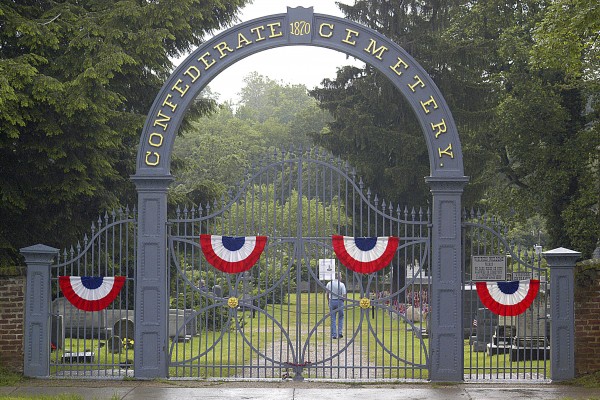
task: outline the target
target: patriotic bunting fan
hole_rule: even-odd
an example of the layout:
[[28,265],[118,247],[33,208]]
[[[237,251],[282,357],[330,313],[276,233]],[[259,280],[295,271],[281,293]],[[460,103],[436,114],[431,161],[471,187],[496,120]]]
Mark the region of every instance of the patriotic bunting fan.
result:
[[342,264],[351,270],[360,273],[366,274],[375,272],[385,267],[392,261],[399,243],[399,238],[391,236],[389,237],[352,237],[337,235],[333,235],[332,238],[333,249]]
[[78,309],[86,311],[99,311],[104,309],[110,305],[115,299],[119,293],[125,282],[125,276],[103,277],[79,276],[59,276],[59,285],[66,299]]
[[267,236],[257,236],[237,237],[200,234],[200,240],[201,248],[208,262],[220,271],[232,274],[246,271],[253,267],[260,257],[266,245]]
[[533,280],[488,282],[476,282],[477,292],[484,306],[494,313],[503,316],[515,316],[521,314],[527,310],[533,302],[538,293],[540,284],[539,280]]

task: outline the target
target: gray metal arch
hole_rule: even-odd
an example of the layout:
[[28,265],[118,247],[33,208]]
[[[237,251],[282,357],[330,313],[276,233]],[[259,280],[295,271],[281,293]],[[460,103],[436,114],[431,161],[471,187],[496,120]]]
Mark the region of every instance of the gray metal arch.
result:
[[461,146],[454,120],[446,103],[438,88],[423,68],[402,48],[381,34],[357,23],[337,17],[312,13],[312,8],[288,8],[288,13],[262,17],[238,25],[216,36],[194,51],[174,72],[163,86],[148,115],[142,134],[138,151],[136,176],[153,175],[169,176],[171,153],[176,134],[187,109],[201,90],[218,74],[233,64],[253,54],[277,47],[300,45],[323,47],[349,54],[373,66],[390,79],[391,83],[399,89],[419,119],[429,151],[431,177],[463,177],[464,173]]
[[136,173],[131,179],[137,186],[139,221],[136,276],[135,352],[136,356],[135,377],[146,379],[168,377],[168,341],[167,332],[169,295],[167,284],[167,189],[172,180],[170,169],[171,152],[175,137],[187,109],[198,93],[219,73],[234,63],[252,54],[277,47],[296,45],[318,46],[350,54],[372,65],[389,78],[411,105],[420,123],[428,148],[430,164],[430,176],[425,178],[432,192],[432,266],[430,346],[431,350],[430,379],[434,381],[463,381],[463,344],[461,282],[461,194],[468,179],[464,175],[462,151],[454,120],[437,86],[419,64],[403,49],[379,33],[354,22],[331,16],[313,13],[313,8],[289,8],[287,13],[267,16],[244,23],[225,31],[200,47],[179,66],[163,86],[151,108],[141,135],[137,158]]

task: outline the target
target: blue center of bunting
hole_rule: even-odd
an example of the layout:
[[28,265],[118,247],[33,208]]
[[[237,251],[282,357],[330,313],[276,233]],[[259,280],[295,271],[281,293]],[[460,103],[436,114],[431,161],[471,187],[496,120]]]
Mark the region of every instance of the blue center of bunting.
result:
[[245,237],[237,237],[223,236],[222,239],[223,246],[228,250],[231,251],[236,251],[242,248],[245,242]]
[[358,238],[359,237],[355,238],[355,243],[357,247],[358,248],[362,251],[367,251],[372,250],[375,246],[377,242],[377,237],[370,237]]
[[502,293],[507,294],[512,294],[516,292],[519,288],[519,281],[509,281],[507,282],[497,282],[497,284]]
[[81,276],[81,281],[84,287],[90,290],[93,290],[98,288],[102,285],[103,279],[102,277],[91,277]]

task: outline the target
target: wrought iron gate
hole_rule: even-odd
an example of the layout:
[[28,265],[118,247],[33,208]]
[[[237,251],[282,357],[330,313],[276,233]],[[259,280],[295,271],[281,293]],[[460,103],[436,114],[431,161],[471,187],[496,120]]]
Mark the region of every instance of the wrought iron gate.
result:
[[[50,375],[62,377],[80,377],[109,378],[133,376],[134,360],[133,342],[134,334],[134,308],[136,248],[137,229],[136,210],[131,211],[127,208],[106,213],[91,225],[91,232],[73,247],[58,254],[56,261],[51,267],[49,276],[51,284],[49,313],[50,317]],[[68,298],[59,285],[59,277],[72,278],[79,277],[96,278],[112,278],[116,276],[124,277],[124,283],[115,298],[107,306],[93,310],[85,309],[72,298]]]
[[[178,209],[170,222],[168,239],[170,267],[169,358],[169,376],[174,377],[211,377],[224,378],[373,380],[392,379],[427,379],[429,361],[427,337],[429,278],[429,215],[427,211],[401,208],[371,195],[347,164],[314,150],[309,152],[275,154],[254,169],[229,197],[203,207]],[[334,259],[331,240],[333,234],[357,237],[398,236],[401,243],[390,266],[366,276],[348,270],[336,263],[348,290],[344,306],[345,324],[343,337],[331,338],[329,325],[331,314],[327,305],[326,282],[319,277],[319,260]],[[268,236],[268,242],[258,263],[246,273],[230,274],[219,271],[207,263],[199,244],[199,234],[231,236]]]
[[[463,325],[465,336],[465,381],[496,380],[550,380],[550,307],[548,291],[549,287],[548,270],[542,266],[541,247],[538,252],[508,243],[506,239],[506,231],[499,221],[482,214],[473,212],[463,215]],[[473,258],[482,256],[497,258],[499,262],[506,263],[504,276],[497,276],[489,281],[507,282],[536,280],[540,281],[539,291],[532,303],[524,312],[511,316],[497,315],[483,305],[477,293],[476,284],[473,278]]]

